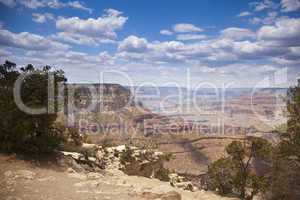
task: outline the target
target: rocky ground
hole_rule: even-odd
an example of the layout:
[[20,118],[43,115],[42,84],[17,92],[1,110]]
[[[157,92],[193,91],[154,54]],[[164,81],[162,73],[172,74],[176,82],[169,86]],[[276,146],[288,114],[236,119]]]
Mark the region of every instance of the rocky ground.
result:
[[163,182],[157,179],[137,176],[128,176],[118,169],[112,167],[96,172],[89,172],[87,171],[77,172],[72,168],[58,165],[56,162],[45,161],[40,163],[20,159],[15,156],[11,156],[0,154],[0,199],[7,200],[68,200],[72,199],[81,200],[101,200],[116,199],[120,200],[124,199],[141,200],[202,200],[209,200],[230,199],[221,197],[211,192],[198,190],[194,192],[184,190],[171,186],[169,182]]

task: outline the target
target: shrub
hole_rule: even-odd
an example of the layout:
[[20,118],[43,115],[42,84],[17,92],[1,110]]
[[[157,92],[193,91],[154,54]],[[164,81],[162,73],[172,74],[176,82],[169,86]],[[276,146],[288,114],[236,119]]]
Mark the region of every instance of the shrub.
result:
[[274,200],[280,199],[281,200],[293,200],[300,199],[300,134],[300,94],[300,83],[298,86],[289,89],[287,95],[287,111],[288,121],[287,126],[284,126],[284,131],[281,131],[281,142],[277,146],[276,150],[273,157],[272,181],[271,190],[271,199]]
[[251,165],[251,161],[255,159],[266,162],[270,162],[272,147],[270,143],[263,139],[254,137],[250,137],[243,143],[239,141],[234,141],[226,147],[226,151],[229,156],[226,158],[222,158],[218,160],[209,166],[209,174],[211,185],[213,189],[218,189],[221,194],[237,193],[240,198],[244,200],[251,200],[256,195],[260,192],[265,193],[269,185],[267,181],[267,177],[263,175],[258,175],[250,171]]
[[169,176],[170,172],[169,170],[164,168],[165,167],[161,167],[158,171],[155,172],[154,177],[162,181],[168,182],[169,180],[170,182],[170,178]]
[[113,141],[113,139],[109,138],[105,138],[101,143],[101,146],[104,148],[116,146],[115,145]]
[[[32,115],[21,111],[15,102],[13,93],[15,81],[17,80],[20,75],[25,75],[31,73],[30,76],[26,76],[21,87],[21,98],[25,105],[32,108],[43,108],[48,106],[49,102],[56,112],[58,109],[57,101],[58,97],[58,83],[64,83],[66,80],[62,71],[52,71],[50,66],[46,66],[41,70],[35,69],[32,65],[28,65],[25,67],[18,70],[16,64],[6,61],[4,64],[0,65],[0,134],[0,150],[8,152],[27,153],[31,155],[45,153],[50,153],[57,149],[63,140],[63,136],[62,132],[59,128],[55,127],[54,123],[57,117],[57,113],[48,113]],[[48,76],[52,72],[54,79],[54,101],[48,102]]]
[[[87,139],[86,137],[82,137],[79,133],[77,129],[74,127],[68,127],[67,129],[69,136],[69,137],[74,144],[78,146],[82,145],[83,142],[86,142],[87,144]],[[86,136],[85,134],[84,136]]]
[[232,193],[233,189],[233,178],[234,166],[230,160],[225,158],[221,158],[209,166],[208,172],[209,178],[210,176],[209,185],[209,189],[214,190],[218,189],[220,194],[224,195]]
[[133,153],[134,151],[128,146],[126,146],[124,152],[123,150],[120,156],[120,160],[121,164],[125,164],[129,162],[132,162],[136,159],[133,157]]
[[163,154],[161,157],[162,160],[165,161],[169,162],[170,161],[176,158],[174,154],[170,153],[165,153],[167,154]]

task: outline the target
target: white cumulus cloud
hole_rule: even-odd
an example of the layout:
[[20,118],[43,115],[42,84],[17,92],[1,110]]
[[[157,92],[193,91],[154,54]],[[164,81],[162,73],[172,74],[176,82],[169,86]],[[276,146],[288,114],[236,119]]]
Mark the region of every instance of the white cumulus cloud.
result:
[[128,18],[121,15],[121,12],[117,11],[118,10],[108,9],[110,10],[105,10],[105,14],[101,17],[95,18],[82,19],[78,17],[74,17],[68,18],[60,17],[56,22],[56,27],[61,30],[65,32],[80,34],[88,36],[102,38],[110,39],[114,39],[118,36],[117,35],[115,31],[121,29],[124,25],[126,22]]
[[254,5],[254,11],[259,12],[257,11],[262,11],[268,9],[274,9],[279,6],[271,0],[265,0],[258,2],[254,2],[250,3],[253,7]]
[[177,40],[187,41],[188,40],[199,40],[206,39],[207,37],[206,35],[200,34],[181,34],[177,35]]
[[271,41],[273,44],[285,46],[299,46],[300,44],[300,18],[284,18],[277,20],[273,26],[262,26],[258,32],[258,38],[262,40],[264,40]]
[[35,0],[21,0],[20,3],[22,5],[26,7],[26,8],[35,9],[42,7],[46,7],[46,3],[43,2],[45,1]]
[[77,9],[86,11],[90,13],[92,13],[93,10],[92,9],[85,6],[84,5],[84,4],[79,1],[71,1],[67,3],[66,6],[69,7]]
[[53,15],[50,13],[34,13],[32,14],[33,18],[33,22],[34,21],[38,23],[44,23],[49,20],[53,20],[55,19]]
[[144,38],[140,38],[133,35],[130,36],[126,38],[119,44],[118,49],[119,51],[136,52],[145,52],[148,48],[148,41]]
[[161,30],[160,33],[162,35],[169,35],[167,36],[173,35],[173,32],[169,30],[163,29],[165,30]]
[[239,40],[247,38],[253,38],[255,37],[255,33],[248,29],[233,27],[229,27],[231,28],[227,28],[221,31],[221,35],[222,37],[229,38],[235,40]]
[[257,24],[255,25],[260,24],[269,25],[274,23],[276,20],[278,16],[278,13],[276,11],[272,11],[268,13],[266,17],[262,18],[258,17],[253,17],[255,18],[250,19],[250,23],[253,24]]
[[31,50],[43,50],[64,49],[68,49],[69,47],[68,45],[62,44],[58,42],[53,41],[42,36],[26,32],[16,33],[11,32],[7,30],[1,29],[0,32],[0,45],[6,46],[8,47],[12,47]]
[[4,5],[9,7],[12,8],[16,6],[16,0],[0,0],[0,3],[4,4]]
[[300,0],[282,0],[281,3],[281,7],[283,12],[289,12],[296,11],[300,9]]
[[245,12],[241,12],[241,13],[236,16],[238,17],[243,17],[247,16],[252,15],[252,13],[248,11],[243,11]]
[[64,32],[60,32],[50,36],[50,38],[57,41],[64,42],[72,44],[82,45],[91,46],[98,46],[102,43],[116,43],[116,41],[108,39],[104,39],[95,37],[91,37],[84,35],[73,33]]
[[180,24],[176,24],[173,26],[173,30],[178,33],[183,33],[196,32],[200,32],[204,30],[192,24],[184,23],[178,23]]
[[70,1],[65,3],[58,0],[20,0],[20,2],[19,3],[25,7],[31,9],[35,9],[48,7],[49,8],[58,9],[66,7],[87,11],[90,13],[92,13],[92,9],[89,8],[85,6],[83,2],[79,1]]

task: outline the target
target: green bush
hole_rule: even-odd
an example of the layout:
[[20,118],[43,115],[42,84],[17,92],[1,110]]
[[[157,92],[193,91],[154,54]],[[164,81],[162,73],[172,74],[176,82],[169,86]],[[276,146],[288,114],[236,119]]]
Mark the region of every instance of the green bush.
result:
[[87,135],[82,136],[79,134],[78,129],[77,129],[74,127],[68,127],[67,130],[69,138],[74,144],[78,146],[82,145],[83,142],[89,143],[87,141],[87,139],[85,136]]
[[121,164],[125,164],[129,162],[132,162],[136,159],[133,157],[133,153],[134,151],[128,146],[126,146],[124,151],[121,152],[120,159]]
[[115,145],[113,141],[113,139],[109,138],[105,138],[101,143],[101,145],[104,149],[105,148],[116,146]]
[[169,176],[170,172],[169,170],[164,168],[165,167],[161,167],[158,171],[155,172],[154,177],[162,181],[166,182],[170,181],[170,177]]
[[[31,73],[31,75],[26,77],[21,87],[21,97],[25,105],[32,108],[48,107],[48,75],[53,72],[54,78],[54,101],[58,99],[58,83],[60,82],[64,83],[66,80],[62,71],[51,71],[50,67],[46,66],[41,70],[35,69],[32,65],[28,65],[25,67],[18,70],[16,64],[6,61],[4,64],[0,65],[0,134],[0,150],[6,152],[27,153],[31,155],[45,153],[50,153],[57,149],[63,140],[63,136],[62,132],[59,128],[55,127],[54,123],[57,117],[57,113],[48,113],[32,115],[21,111],[15,103],[13,92],[15,82],[20,75]],[[58,107],[57,100],[56,102],[50,102],[57,112]]]
[[287,111],[288,121],[287,126],[284,126],[284,131],[281,131],[281,142],[277,146],[276,150],[273,157],[272,179],[271,192],[271,200],[293,200],[300,199],[300,134],[300,85],[297,86],[289,89],[287,95]]
[[209,167],[210,186],[214,189],[218,189],[219,193],[223,195],[226,194],[236,194],[243,200],[249,200],[253,199],[255,195],[266,192],[269,186],[269,184],[265,175],[266,174],[258,175],[250,170],[251,168],[252,161],[256,159],[259,161],[267,162],[271,162],[271,154],[273,150],[271,144],[267,141],[265,139],[253,137],[248,137],[243,143],[239,141],[234,141],[226,147],[226,151],[229,156],[226,158],[222,158],[212,163]]
[[174,154],[170,153],[165,153],[167,154],[163,154],[161,157],[162,160],[165,161],[169,162],[170,161],[176,158],[176,156]]
[[233,180],[234,166],[230,160],[226,158],[221,158],[209,166],[208,173],[208,174],[210,178],[209,185],[209,189],[214,190],[218,189],[220,194],[223,195],[229,194],[233,192]]

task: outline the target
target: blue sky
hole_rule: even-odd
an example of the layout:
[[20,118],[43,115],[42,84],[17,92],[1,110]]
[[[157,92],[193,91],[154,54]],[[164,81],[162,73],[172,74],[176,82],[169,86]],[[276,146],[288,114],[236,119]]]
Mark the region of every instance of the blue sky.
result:
[[229,84],[235,87],[249,87],[266,82],[265,80],[283,73],[287,69],[286,81],[277,83],[291,85],[300,74],[300,0],[264,0],[260,1],[216,0],[165,1],[154,0],[150,1],[134,0],[129,1],[111,0],[107,1],[37,0],[0,0],[0,61],[11,60],[21,66],[30,63],[40,66],[48,64],[63,69],[66,73],[70,82],[98,82],[102,73],[104,73],[105,81],[136,85],[148,82],[159,85],[176,85],[185,86],[189,84],[195,87],[199,84],[208,83],[218,86]]

